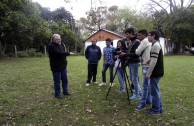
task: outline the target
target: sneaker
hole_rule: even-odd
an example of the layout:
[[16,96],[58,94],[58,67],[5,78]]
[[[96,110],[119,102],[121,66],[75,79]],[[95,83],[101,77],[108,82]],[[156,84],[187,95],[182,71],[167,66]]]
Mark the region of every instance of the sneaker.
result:
[[123,89],[124,90],[120,90],[119,93],[119,94],[123,94],[127,92]]
[[116,83],[110,83],[110,86],[113,87],[113,85]]
[[99,84],[99,86],[105,86],[107,84],[103,82],[104,83]]
[[94,83],[93,81],[93,84],[97,84],[99,83],[95,81]]
[[140,96],[136,97],[138,96],[134,95],[128,99],[130,99],[130,101],[132,101],[142,98]]
[[147,107],[144,105],[140,105],[136,107],[135,111],[140,111],[145,109]]
[[151,109],[147,112],[145,113],[148,115],[160,115],[161,113],[162,112],[155,111]]
[[87,88],[89,85],[90,87],[90,83],[86,83]]

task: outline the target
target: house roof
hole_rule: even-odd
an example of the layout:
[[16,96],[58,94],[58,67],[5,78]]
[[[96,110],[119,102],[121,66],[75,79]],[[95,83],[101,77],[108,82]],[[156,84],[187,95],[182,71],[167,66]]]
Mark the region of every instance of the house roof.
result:
[[120,38],[124,38],[124,36],[122,35],[109,30],[103,29],[101,29],[99,30],[93,34],[85,40],[83,41],[85,42],[97,34],[102,31],[104,31],[108,33],[112,34],[119,37]]

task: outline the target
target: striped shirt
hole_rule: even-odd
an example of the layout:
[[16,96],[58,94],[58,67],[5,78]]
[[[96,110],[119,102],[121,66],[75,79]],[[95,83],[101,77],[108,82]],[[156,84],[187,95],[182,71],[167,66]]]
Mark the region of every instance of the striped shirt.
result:
[[164,73],[163,58],[163,54],[161,46],[159,42],[160,41],[155,41],[157,42],[152,43],[152,45],[150,57],[151,60],[149,69],[148,70],[147,75],[154,77],[162,77]]

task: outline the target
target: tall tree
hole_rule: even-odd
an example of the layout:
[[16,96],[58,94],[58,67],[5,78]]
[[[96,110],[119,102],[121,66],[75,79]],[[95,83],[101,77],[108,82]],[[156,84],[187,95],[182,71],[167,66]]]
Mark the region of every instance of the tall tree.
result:
[[[192,17],[194,17],[194,15],[189,11],[191,7],[194,2],[194,0],[164,0],[150,0],[149,5],[149,11],[153,14],[154,20],[154,24],[155,28],[159,30],[167,36],[169,36],[174,43],[175,44],[175,48],[174,51],[177,52],[181,51],[183,45],[188,43],[188,41],[190,41],[191,37],[187,36],[188,33],[187,32],[189,32],[192,33],[192,28],[191,30],[193,24],[192,21],[193,21]],[[182,31],[188,31],[186,32],[182,32],[180,35],[181,30]]]
[[193,9],[181,8],[180,8],[176,10],[176,11],[169,15],[169,17],[165,24],[164,29],[165,29],[165,33],[169,36],[171,36],[171,38],[175,43],[175,47],[174,51],[177,52],[181,51],[184,46],[186,45],[190,45],[194,40],[193,33],[194,35],[194,11]]
[[148,8],[154,12],[157,10],[161,10],[161,9],[167,13],[172,13],[178,9],[179,8],[190,8],[194,2],[194,0],[149,0],[150,2],[148,3],[149,7]]

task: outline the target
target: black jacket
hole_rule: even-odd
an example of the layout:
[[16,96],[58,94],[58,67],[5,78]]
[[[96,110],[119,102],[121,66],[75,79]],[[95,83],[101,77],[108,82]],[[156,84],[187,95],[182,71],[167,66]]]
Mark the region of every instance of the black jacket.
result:
[[99,46],[94,45],[90,45],[86,48],[85,52],[85,56],[88,61],[89,64],[98,64],[98,62],[101,58],[101,50]]
[[128,57],[128,61],[129,65],[131,63],[139,63],[140,61],[140,60],[139,56],[135,54],[136,49],[137,49],[140,44],[140,42],[137,38],[136,40],[136,37],[135,37],[131,39],[131,44],[128,48],[128,53],[127,51],[126,57]]
[[51,43],[48,48],[49,57],[50,63],[51,71],[55,72],[59,72],[66,68],[67,64],[66,56],[70,55],[69,52],[65,52],[65,48],[63,44],[60,45],[56,43]]

